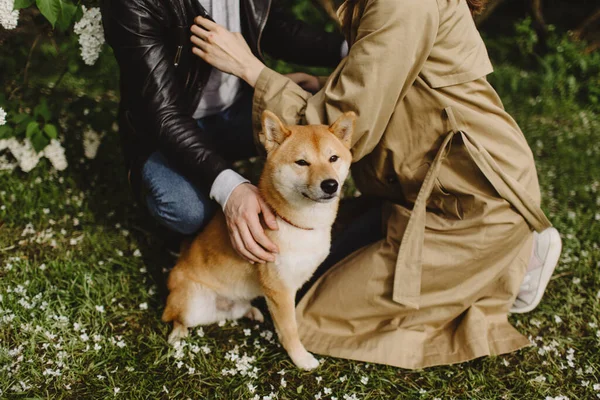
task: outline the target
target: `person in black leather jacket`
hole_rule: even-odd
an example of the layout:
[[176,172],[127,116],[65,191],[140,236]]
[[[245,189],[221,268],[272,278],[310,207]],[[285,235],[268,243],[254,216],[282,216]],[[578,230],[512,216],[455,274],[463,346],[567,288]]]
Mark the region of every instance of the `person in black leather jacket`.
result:
[[[150,213],[167,229],[183,234],[192,234],[199,230],[212,215],[214,204],[209,197],[216,199],[224,209],[234,246],[241,255],[254,262],[272,261],[277,248],[265,235],[259,219],[260,213],[269,228],[276,229],[275,217],[253,186],[227,174],[233,160],[254,155],[251,131],[251,88],[244,87],[234,104],[214,115],[205,115],[200,119],[194,118],[210,78],[214,91],[215,73],[211,67],[192,53],[190,29],[196,16],[212,17],[203,6],[209,0],[102,0],[101,7],[106,40],[112,48],[120,68],[121,101],[119,111],[119,125],[130,183],[139,200],[147,206]],[[240,32],[254,53],[262,60],[264,51],[273,57],[307,65],[335,66],[341,60],[342,34],[323,32],[288,16],[274,0],[239,0],[235,5],[235,12],[239,13]],[[229,193],[214,193],[217,178],[233,188]]]

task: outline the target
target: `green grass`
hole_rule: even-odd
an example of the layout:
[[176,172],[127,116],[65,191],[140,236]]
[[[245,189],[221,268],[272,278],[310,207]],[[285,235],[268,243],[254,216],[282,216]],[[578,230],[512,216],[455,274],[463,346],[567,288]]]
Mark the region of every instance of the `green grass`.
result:
[[169,399],[268,399],[360,398],[365,399],[542,399],[562,395],[572,399],[593,399],[600,395],[600,352],[600,162],[600,115],[570,103],[544,108],[544,101],[531,101],[517,94],[503,98],[522,128],[535,154],[543,193],[543,206],[563,237],[564,251],[558,268],[540,307],[530,314],[509,317],[521,332],[529,336],[537,345],[506,356],[480,359],[467,363],[415,371],[322,357],[323,365],[314,372],[298,372],[276,342],[272,323],[257,324],[246,320],[195,330],[182,349],[173,349],[165,342],[169,327],[160,321],[163,304],[159,282],[165,278],[163,269],[172,265],[170,259],[158,250],[157,242],[149,232],[151,225],[142,211],[134,206],[124,176],[116,133],[105,138],[96,160],[83,160],[79,129],[73,122],[66,131],[70,167],[63,173],[52,172],[44,161],[32,173],[0,172],[0,312],[0,398],[47,398],[86,399],[92,398]]

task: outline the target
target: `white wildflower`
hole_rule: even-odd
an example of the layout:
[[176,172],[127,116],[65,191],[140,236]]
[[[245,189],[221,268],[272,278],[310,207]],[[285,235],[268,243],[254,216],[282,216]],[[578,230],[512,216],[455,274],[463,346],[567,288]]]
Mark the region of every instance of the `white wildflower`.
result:
[[554,315],[554,319],[555,323],[560,324],[562,321],[561,317],[557,315]]
[[148,309],[148,305],[147,302],[143,302],[145,303],[141,303],[139,306],[140,310],[146,310]]
[[251,334],[251,329],[244,329],[243,331],[245,336],[250,336]]
[[362,376],[360,380],[363,385],[367,385],[369,380],[370,379],[366,376]]
[[96,311],[102,313],[106,312],[105,311],[104,306],[100,305],[96,305],[95,308]]
[[65,155],[65,150],[57,139],[52,139],[49,145],[45,147],[43,151],[43,155],[48,159],[49,159],[54,168],[59,171],[62,171],[66,169],[68,165]]
[[573,277],[573,281],[572,279],[573,284],[577,285],[581,283],[581,278],[575,277],[574,279]]
[[98,134],[95,130],[90,129],[85,131],[83,135],[83,145],[84,153],[85,157],[89,159],[93,159],[96,157],[99,146],[100,146],[103,135]]
[[285,378],[282,377],[280,382],[280,386],[284,388],[287,387],[287,383],[285,379]]
[[19,10],[14,10],[14,0],[0,0],[0,24],[4,29],[8,30],[16,28],[18,22],[19,14]]
[[206,345],[205,345],[201,347],[201,351],[202,350],[204,354],[209,354],[211,353],[211,349]]
[[81,49],[81,56],[86,65],[94,65],[100,54],[103,45],[105,41],[101,18],[100,9],[97,7],[87,8],[82,5],[83,13],[83,17],[74,25],[74,31],[79,37],[79,42]]
[[546,382],[546,377],[542,375],[539,375],[533,379],[533,381],[538,383],[542,383]]
[[141,257],[142,255],[140,250],[138,249],[136,249],[133,254],[134,257]]
[[113,388],[114,392],[114,395],[116,395],[120,392],[120,388],[119,387],[115,387]]
[[252,385],[254,384],[248,383],[247,384],[248,391],[252,394],[254,394],[256,390],[256,386]]
[[[2,108],[0,106],[0,126],[6,124],[6,119],[7,115],[6,111]],[[2,3],[0,1],[0,9]]]

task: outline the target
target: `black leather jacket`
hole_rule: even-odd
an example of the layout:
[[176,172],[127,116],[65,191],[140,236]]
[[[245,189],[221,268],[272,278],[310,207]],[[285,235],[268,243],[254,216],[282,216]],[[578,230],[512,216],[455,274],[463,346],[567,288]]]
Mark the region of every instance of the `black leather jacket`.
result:
[[[209,187],[218,174],[231,166],[214,149],[192,116],[198,104],[212,67],[191,52],[190,30],[194,17],[207,14],[198,0],[102,0],[101,6],[105,36],[113,50],[120,68],[121,102],[119,113],[119,123],[130,180],[135,187],[141,164],[157,148],[184,174],[201,186]],[[242,32],[254,54],[262,58],[263,50],[273,57],[308,65],[335,66],[340,60],[340,50],[343,39],[341,35],[313,29],[304,23],[290,18],[271,0],[240,0]]]

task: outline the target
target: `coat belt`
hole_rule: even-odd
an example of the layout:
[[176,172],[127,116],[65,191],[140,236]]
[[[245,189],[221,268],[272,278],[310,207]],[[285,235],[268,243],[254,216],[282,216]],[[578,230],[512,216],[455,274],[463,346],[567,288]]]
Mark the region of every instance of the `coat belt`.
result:
[[471,158],[502,198],[508,201],[524,218],[533,229],[539,232],[552,226],[542,210],[530,196],[522,185],[512,177],[506,174],[494,160],[486,149],[481,146],[473,137],[459,128],[451,106],[444,109],[448,118],[451,130],[444,139],[425,177],[416,199],[414,206],[401,242],[396,262],[393,291],[393,300],[398,303],[418,310],[421,290],[422,256],[425,232],[426,216],[426,206],[441,168],[442,163],[449,150],[452,139],[456,135],[461,135],[464,144]]

